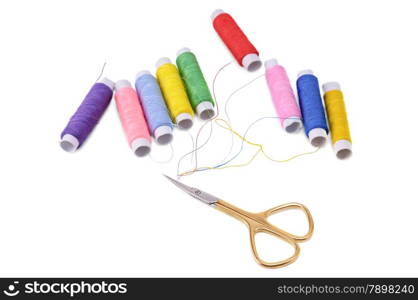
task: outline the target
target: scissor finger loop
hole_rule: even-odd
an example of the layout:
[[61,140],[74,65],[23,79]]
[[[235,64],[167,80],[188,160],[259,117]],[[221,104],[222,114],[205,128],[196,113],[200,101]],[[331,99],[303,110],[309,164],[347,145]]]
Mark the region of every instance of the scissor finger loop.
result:
[[[270,268],[277,268],[286,266],[294,262],[299,256],[300,252],[300,248],[297,242],[293,239],[285,235],[283,235],[274,230],[267,227],[262,227],[250,226],[250,239],[253,255],[257,263],[265,267]],[[292,246],[294,250],[293,254],[289,257],[283,260],[278,261],[274,262],[268,262],[264,260],[259,256],[255,240],[256,233],[266,233],[274,236],[282,240]]]
[[[235,218],[243,222],[248,226],[250,233],[251,248],[256,261],[261,265],[268,268],[272,268],[283,267],[294,262],[298,257],[300,253],[300,248],[298,243],[308,240],[312,235],[314,229],[314,225],[312,217],[308,209],[303,205],[299,203],[293,202],[274,207],[268,210],[258,213],[253,213],[239,208],[208,193],[204,192],[199,189],[188,186],[178,181],[166,176],[167,179],[191,196],[214,208]],[[255,237],[257,233],[266,233],[278,238],[289,244],[293,247],[294,251],[292,255],[286,259],[274,262],[267,262],[261,259],[258,253],[255,241]],[[303,211],[308,221],[308,232],[302,236],[294,235],[273,225],[268,221],[268,217],[272,215],[290,209],[297,209]]]
[[[257,263],[265,267],[274,268],[283,267],[292,263],[299,257],[300,251],[299,243],[307,240],[313,235],[314,225],[312,217],[308,209],[300,203],[293,202],[278,206],[254,215],[252,218],[245,220],[250,230],[250,236],[252,251]],[[290,245],[295,249],[292,255],[286,259],[275,262],[269,262],[265,261],[259,256],[255,240],[255,235],[258,233],[266,233],[274,236],[282,240]],[[292,209],[298,209],[303,211],[308,221],[308,232],[302,236],[295,235],[281,229],[273,225],[267,219],[272,215],[284,211]]]
[[[280,205],[265,211],[258,214],[261,218],[265,220],[267,224],[273,228],[280,233],[286,235],[299,242],[307,241],[312,236],[314,229],[314,225],[312,216],[309,210],[302,204],[296,202],[292,202],[286,204]],[[307,219],[308,223],[308,230],[306,234],[301,236],[293,234],[278,228],[270,223],[268,219],[271,215],[276,214],[280,212],[288,210],[293,210],[291,209],[295,209],[303,211]]]

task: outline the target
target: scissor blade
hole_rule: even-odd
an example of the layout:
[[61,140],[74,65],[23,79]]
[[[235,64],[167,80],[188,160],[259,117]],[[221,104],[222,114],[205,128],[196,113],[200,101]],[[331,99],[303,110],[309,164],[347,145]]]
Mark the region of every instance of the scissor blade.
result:
[[179,188],[190,195],[191,196],[209,205],[213,205],[220,199],[210,194],[193,187],[188,186],[166,175],[164,175],[166,178]]

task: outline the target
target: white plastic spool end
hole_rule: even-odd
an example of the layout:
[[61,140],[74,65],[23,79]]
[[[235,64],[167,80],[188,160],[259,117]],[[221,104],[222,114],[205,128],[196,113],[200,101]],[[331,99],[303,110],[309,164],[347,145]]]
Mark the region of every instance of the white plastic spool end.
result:
[[154,132],[154,137],[157,143],[161,145],[166,145],[170,143],[173,139],[172,129],[170,126],[166,126],[164,125],[156,128]]
[[79,142],[77,138],[70,134],[65,134],[62,138],[60,142],[60,145],[62,149],[68,152],[74,152],[79,146]]
[[196,111],[200,119],[204,120],[208,120],[212,118],[215,114],[215,112],[214,107],[212,103],[208,101],[203,101],[196,106]]
[[324,93],[329,92],[327,91],[337,90],[341,90],[340,84],[337,82],[328,82],[324,84],[323,84],[322,88]]
[[115,90],[117,91],[122,88],[128,87],[132,87],[129,81],[125,79],[124,79],[117,81],[115,84]]
[[163,57],[159,59],[156,63],[156,68],[158,68],[163,65],[166,64],[171,63],[171,60],[167,57]]
[[141,157],[145,156],[149,154],[151,150],[151,144],[149,140],[144,138],[138,138],[131,142],[131,148],[135,155],[139,157]]
[[180,129],[186,130],[190,129],[193,125],[193,120],[191,114],[187,113],[180,113],[176,118],[176,124],[178,125]]
[[300,118],[296,117],[290,117],[286,119],[285,119],[283,123],[283,127],[287,133],[295,133],[299,131],[302,127],[302,122]]
[[300,71],[297,76],[297,78],[299,78],[305,75],[314,75],[313,71],[310,69],[306,69],[301,71]]
[[151,75],[151,73],[147,70],[143,70],[137,73],[135,78],[136,80],[141,77],[145,75]]
[[314,128],[309,131],[308,136],[310,142],[312,146],[316,147],[320,147],[324,146],[327,140],[327,132],[322,128]]
[[242,64],[246,70],[250,72],[254,72],[258,70],[262,65],[262,63],[258,55],[254,53],[250,53],[245,56],[244,57],[242,60]]
[[177,54],[177,57],[181,55],[182,54],[191,52],[190,48],[184,47],[177,51],[176,56]]
[[216,18],[218,16],[221,14],[226,13],[221,9],[217,9],[211,14],[211,18],[213,22]]
[[114,88],[115,83],[111,80],[105,77],[100,78],[97,82],[100,83],[102,83],[109,87],[112,91]]
[[337,157],[337,158],[341,159],[345,159],[349,158],[352,154],[352,145],[350,141],[346,140],[339,140],[335,142],[334,146],[334,150]]
[[277,59],[273,59],[275,58],[267,60],[264,63],[265,68],[266,70],[270,68],[276,66],[274,65],[278,65],[278,63]]

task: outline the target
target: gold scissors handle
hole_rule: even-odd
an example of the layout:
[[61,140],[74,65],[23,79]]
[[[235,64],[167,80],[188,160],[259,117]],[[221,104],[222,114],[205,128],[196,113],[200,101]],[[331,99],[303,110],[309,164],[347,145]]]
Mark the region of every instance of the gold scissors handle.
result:
[[[313,235],[314,225],[312,217],[308,209],[302,204],[293,202],[274,207],[268,210],[258,213],[251,213],[234,206],[208,193],[196,188],[188,186],[165,175],[165,177],[178,187],[193,197],[204,203],[221,211],[245,223],[249,227],[251,245],[253,254],[257,262],[262,266],[270,268],[282,267],[292,263],[298,258],[300,251],[298,243],[307,240]],[[255,240],[256,234],[261,232],[269,234],[278,238],[291,245],[294,249],[293,255],[286,259],[275,262],[267,262],[261,259],[257,251]],[[297,209],[302,210],[307,218],[309,227],[307,233],[302,236],[294,235],[283,230],[275,226],[268,222],[268,217],[272,215],[290,209]]]
[[[294,202],[280,205],[259,213],[253,213],[243,210],[228,203],[222,200],[218,200],[216,203],[215,208],[243,222],[248,226],[250,233],[250,239],[252,251],[257,263],[265,267],[272,268],[283,267],[292,263],[298,258],[300,251],[298,243],[308,240],[312,236],[314,228],[313,219],[308,209],[302,204]],[[257,251],[255,240],[255,235],[262,232],[277,237],[291,245],[294,249],[293,255],[286,259],[274,262],[267,262],[261,259]],[[307,218],[308,224],[308,232],[302,236],[294,235],[283,230],[273,225],[268,221],[268,217],[272,215],[290,209],[297,209],[302,210]]]

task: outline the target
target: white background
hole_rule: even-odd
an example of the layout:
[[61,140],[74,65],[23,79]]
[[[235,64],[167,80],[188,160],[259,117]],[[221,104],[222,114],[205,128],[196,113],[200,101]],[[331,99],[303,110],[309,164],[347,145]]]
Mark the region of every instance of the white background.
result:
[[[418,267],[416,171],[417,167],[416,118],[418,108],[417,89],[417,9],[415,1],[178,1],[3,1],[0,5],[1,48],[0,63],[1,96],[0,119],[1,147],[0,154],[0,276],[418,276]],[[283,269],[263,269],[255,263],[251,255],[247,229],[239,222],[201,204],[174,187],[162,177],[162,172],[175,177],[178,157],[192,148],[188,133],[175,131],[175,158],[168,164],[158,164],[147,158],[140,159],[134,156],[128,146],[113,102],[84,146],[73,154],[66,153],[58,145],[59,135],[95,80],[106,60],[105,75],[115,81],[124,78],[133,80],[136,73],[144,68],[155,72],[154,62],[161,56],[169,56],[174,60],[177,49],[187,45],[195,52],[209,83],[220,66],[232,59],[212,28],[210,14],[215,8],[222,8],[232,14],[258,49],[263,59],[274,57],[286,67],[294,85],[298,70],[312,68],[321,82],[336,80],[340,82],[345,95],[353,142],[353,157],[346,161],[337,161],[329,144],[316,154],[283,164],[272,163],[259,156],[250,167],[204,172],[182,179],[185,183],[196,186],[249,211],[259,211],[285,202],[298,201],[308,206],[314,217],[316,227],[313,239],[301,245],[301,255],[297,262]],[[260,117],[275,115],[264,79],[260,79],[231,100],[230,113],[234,127],[242,133],[250,122]],[[251,132],[250,139],[263,143],[268,153],[278,159],[311,149],[303,133],[292,135],[286,134],[275,119],[258,124]],[[249,74],[234,63],[221,74],[216,88],[220,105],[233,90],[264,71]],[[229,149],[230,137],[223,129],[215,128],[214,137],[209,146],[199,153],[199,165],[213,164],[222,159]],[[289,214],[278,221],[285,226],[295,228],[301,215]],[[153,154],[158,160],[168,155],[167,148],[154,147]],[[255,150],[247,146],[237,162],[245,162]],[[192,166],[189,157],[183,165],[183,171]],[[192,134],[202,125],[196,121]],[[270,243],[265,242],[271,256]]]

